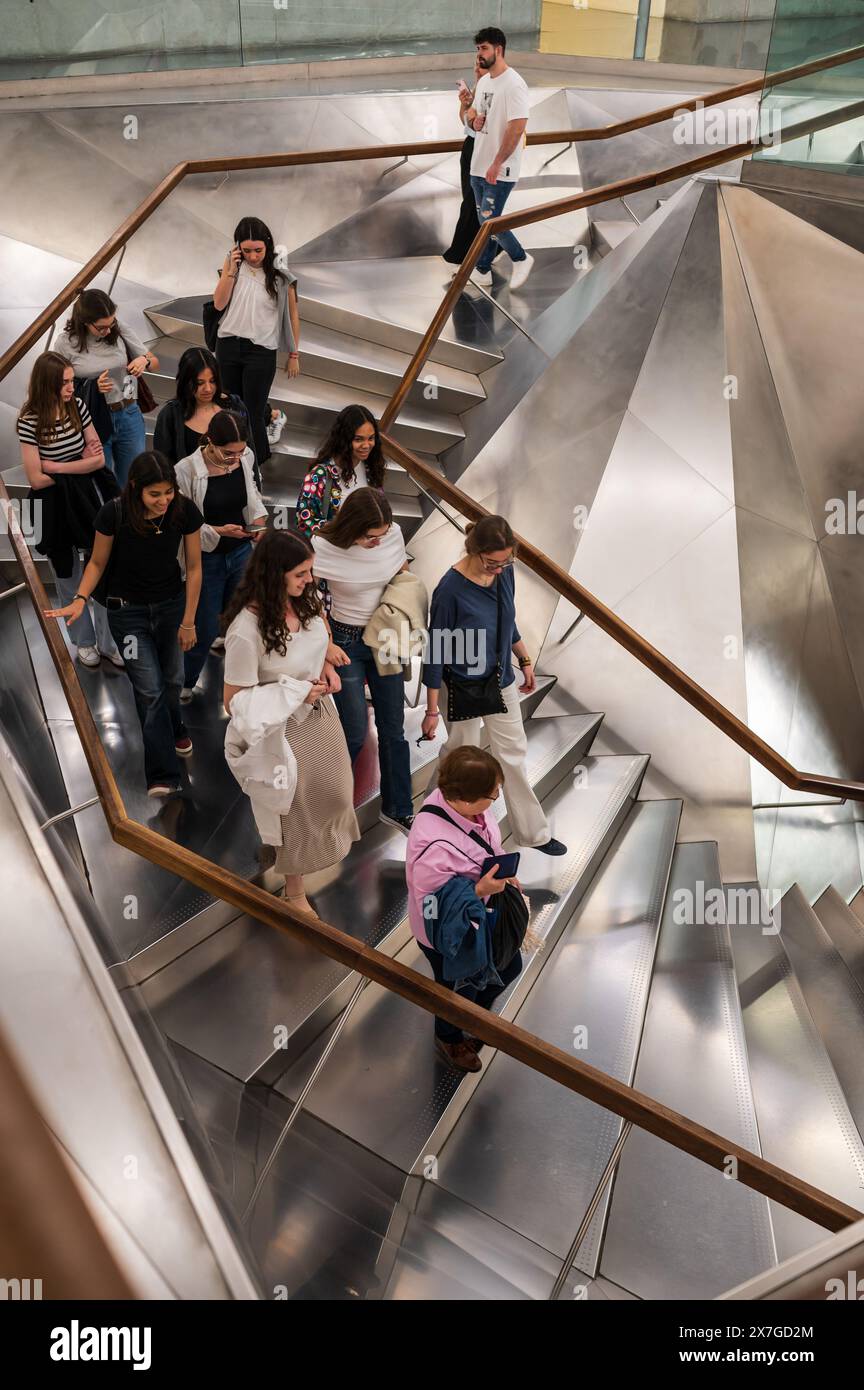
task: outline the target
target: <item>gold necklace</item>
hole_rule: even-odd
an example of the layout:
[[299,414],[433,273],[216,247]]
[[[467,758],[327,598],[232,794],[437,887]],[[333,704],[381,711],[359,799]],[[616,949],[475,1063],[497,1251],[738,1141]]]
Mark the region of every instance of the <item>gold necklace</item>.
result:
[[146,518],[149,522],[154,528],[155,534],[160,535],[162,534],[162,527],[158,524],[156,520],[152,518]]

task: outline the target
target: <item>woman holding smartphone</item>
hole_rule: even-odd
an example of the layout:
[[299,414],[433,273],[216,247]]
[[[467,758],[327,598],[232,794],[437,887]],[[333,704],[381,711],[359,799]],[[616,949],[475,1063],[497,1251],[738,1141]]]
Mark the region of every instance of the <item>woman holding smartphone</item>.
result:
[[241,416],[246,416],[246,409],[240,397],[224,391],[216,356],[205,347],[189,347],[181,356],[178,367],[175,398],[162,406],[157,415],[152,446],[174,464],[194,454],[201,444],[211,421],[219,411],[228,410]]
[[78,297],[63,331],[53,343],[54,350],[66,358],[74,368],[76,378],[94,381],[111,413],[111,431],[108,438],[102,440],[107,466],[113,469],[121,490],[125,485],[131,463],[146,447],[145,421],[138,405],[138,379],[145,371],[158,369],[159,359],[146,348],[125,322],[118,318],[115,302],[103,290],[85,290]]
[[306,701],[286,720],[285,737],[296,761],[297,785],[288,813],[281,816],[282,844],[277,850],[275,868],[286,876],[284,895],[291,906],[314,912],[305,895],[303,875],[339,864],[360,834],[353,806],[353,778],[344,736],[330,694],[339,688],[339,678],[328,659],[329,638],[312,572],[312,549],[305,537],[295,532],[270,529],[262,537],[221,621],[225,634],[225,671],[224,706],[230,716],[232,701],[240,690],[277,681],[284,675],[310,685]]
[[[133,690],[143,737],[145,774],[149,797],[164,797],[180,790],[181,770],[179,758],[192,755],[192,742],[182,722],[179,700],[183,677],[182,654],[196,644],[195,618],[201,585],[200,511],[177,491],[172,465],[157,452],[145,452],[133,461],[122,497],[106,504],[96,516],[94,548],[73,601],[64,607],[48,611],[46,617],[65,617],[69,625],[78,620],[102,577],[110,630],[120,649]],[[186,576],[185,587],[177,556],[183,546]]]
[[[106,467],[103,449],[85,403],[74,394],[74,368],[57,352],[45,352],[34,361],[27,394],[17,422],[22,462],[33,495],[38,495],[41,508],[41,538],[36,549],[47,556],[59,601],[68,604],[78,590],[84,567],[84,554],[92,549],[95,517],[106,501],[117,494],[116,480]],[[98,667],[103,656],[122,669],[123,662],[110,631],[106,610],[95,602],[83,607],[80,618],[70,625],[70,636],[77,649],[77,659],[84,667]]]
[[[438,784],[414,819],[406,850],[406,873],[409,897],[409,921],[411,929],[439,984],[453,989],[453,983],[444,977],[444,958],[433,948],[428,929],[430,897],[456,875],[473,881],[475,895],[486,903],[516,880],[498,876],[498,865],[480,875],[487,857],[472,835],[480,835],[496,857],[502,853],[501,829],[490,809],[500,794],[505,772],[493,754],[469,744],[443,754],[439,765]],[[449,1065],[464,1072],[478,1072],[482,1067],[478,1054],[483,1042],[443,1019],[435,1017],[436,1050]],[[504,988],[521,973],[522,959],[518,950],[510,963],[499,972],[500,984],[478,986],[469,980],[458,988],[457,994],[488,1009]],[[434,808],[434,814],[423,813],[426,808]]]
[[256,217],[243,217],[234,230],[234,245],[225,259],[213,296],[214,308],[221,313],[217,335],[216,353],[225,389],[244,400],[251,422],[254,450],[259,467],[270,457],[268,396],[277,370],[278,351],[288,352],[287,376],[296,377],[300,372],[299,349],[300,327],[296,277],[289,270],[276,268],[274,240],[268,226]]
[[184,654],[184,684],[180,697],[182,703],[190,701],[211,645],[218,632],[220,614],[227,606],[251,557],[253,541],[259,538],[267,524],[267,512],[254,478],[254,457],[248,445],[248,421],[229,411],[219,411],[212,416],[196,452],[178,462],[175,472],[179,493],[192,500],[205,521],[201,529],[202,585],[196,620],[196,644]]

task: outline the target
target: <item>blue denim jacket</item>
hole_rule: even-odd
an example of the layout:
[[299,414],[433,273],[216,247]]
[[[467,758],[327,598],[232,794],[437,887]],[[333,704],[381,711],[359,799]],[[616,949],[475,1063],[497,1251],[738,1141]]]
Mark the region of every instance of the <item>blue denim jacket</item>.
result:
[[427,895],[433,900],[427,930],[433,947],[443,958],[443,978],[457,987],[468,980],[479,989],[501,981],[493,962],[491,926],[494,916],[476,894],[474,881],[463,875],[454,875],[433,894]]

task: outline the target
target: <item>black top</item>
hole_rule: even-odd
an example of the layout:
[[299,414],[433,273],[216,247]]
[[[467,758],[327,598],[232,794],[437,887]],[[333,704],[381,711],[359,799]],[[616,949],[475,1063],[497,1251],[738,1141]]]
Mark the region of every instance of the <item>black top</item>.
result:
[[[204,498],[204,518],[211,526],[220,526],[228,524],[245,525],[243,510],[247,503],[245,479],[242,465],[228,473],[209,477]],[[224,553],[233,550],[247,543],[246,539],[221,536],[216,551]]]
[[[184,439],[184,446],[186,453],[180,457],[188,457],[195,453],[200,446],[203,435],[197,431],[191,429],[185,422],[183,427]],[[173,461],[178,463],[179,459]]]
[[186,498],[177,496],[166,517],[149,524],[146,536],[136,532],[122,516],[115,535],[118,511],[112,501],[100,510],[95,519],[95,530],[101,534],[115,537],[107,573],[106,596],[120,597],[132,603],[153,604],[173,598],[182,592],[183,581],[178,559],[178,552],[184,535],[200,530],[204,520],[197,507]]

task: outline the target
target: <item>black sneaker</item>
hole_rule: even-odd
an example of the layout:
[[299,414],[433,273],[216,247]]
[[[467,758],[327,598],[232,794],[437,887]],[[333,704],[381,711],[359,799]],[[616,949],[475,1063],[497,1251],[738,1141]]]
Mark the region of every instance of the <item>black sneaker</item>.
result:
[[405,817],[392,816],[382,812],[378,818],[381,822],[392,826],[400,830],[407,836],[411,829],[414,819],[413,815]]
[[553,856],[561,856],[567,853],[567,846],[556,839],[552,838],[543,845],[534,847],[540,852]]

